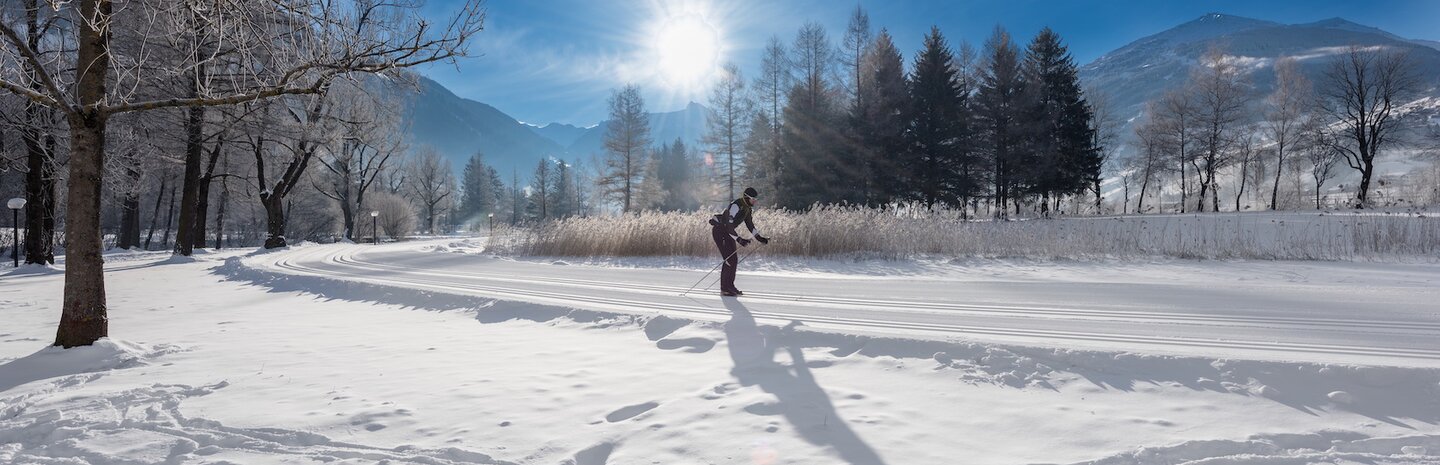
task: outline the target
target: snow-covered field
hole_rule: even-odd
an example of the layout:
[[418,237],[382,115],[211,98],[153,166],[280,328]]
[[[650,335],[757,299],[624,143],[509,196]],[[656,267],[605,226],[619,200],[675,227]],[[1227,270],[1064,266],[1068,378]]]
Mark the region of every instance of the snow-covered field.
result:
[[1128,463],[1440,463],[1440,265],[1417,263],[1000,260],[864,262],[755,259],[762,271],[741,273],[744,299],[721,299],[708,293],[678,295],[709,268],[704,260],[580,262],[491,258],[480,241],[450,239],[398,244],[305,246],[270,253],[214,252],[188,261],[141,253],[108,257],[112,339],[90,348],[63,351],[47,347],[58,319],[61,275],[22,269],[0,276],[0,463],[256,463],[779,464]]

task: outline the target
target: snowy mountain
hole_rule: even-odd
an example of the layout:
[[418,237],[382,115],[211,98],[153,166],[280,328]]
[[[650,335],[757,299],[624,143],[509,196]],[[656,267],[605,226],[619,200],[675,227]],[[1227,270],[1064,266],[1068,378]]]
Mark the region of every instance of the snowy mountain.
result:
[[562,146],[567,147],[573,143],[587,132],[588,128],[584,128],[568,124],[560,123],[551,123],[543,126],[539,126],[531,124],[527,124],[534,132]]
[[[552,123],[541,126],[521,122],[493,106],[458,96],[437,82],[420,76],[417,91],[413,88],[392,89],[402,105],[412,143],[433,146],[452,163],[453,170],[460,170],[471,155],[480,151],[502,174],[517,171],[523,182],[540,159],[547,157],[574,159],[603,153],[603,139],[608,123],[604,122],[587,128],[561,123]],[[651,136],[655,144],[673,142],[677,137],[689,144],[698,144],[705,130],[707,108],[693,101],[682,110],[650,114]]]
[[437,82],[421,76],[418,91],[409,90],[400,95],[412,144],[433,146],[452,163],[452,167],[458,173],[470,156],[477,152],[484,153],[488,162],[507,175],[516,169],[524,177],[542,157],[564,154],[563,146],[533,131],[531,127],[487,104],[459,97]]
[[1221,46],[1247,68],[1257,97],[1272,92],[1274,85],[1273,63],[1278,57],[1291,56],[1299,58],[1304,71],[1313,82],[1319,83],[1328,59],[1351,45],[1391,47],[1408,51],[1416,62],[1418,73],[1429,81],[1429,96],[1440,96],[1440,51],[1434,42],[1410,40],[1379,29],[1336,18],[1311,23],[1290,25],[1223,14],[1212,13],[1162,32],[1142,38],[1106,54],[1081,68],[1080,76],[1087,86],[1105,91],[1116,106],[1117,114],[1126,119],[1139,114],[1144,103],[1183,83],[1192,65],[1213,46]]
[[[699,103],[690,102],[684,109],[663,113],[651,113],[649,120],[651,141],[656,145],[672,142],[679,139],[692,148],[698,146],[705,132],[708,109]],[[572,156],[585,156],[604,153],[603,138],[610,122],[604,121],[588,130],[580,137],[567,147],[567,152]]]

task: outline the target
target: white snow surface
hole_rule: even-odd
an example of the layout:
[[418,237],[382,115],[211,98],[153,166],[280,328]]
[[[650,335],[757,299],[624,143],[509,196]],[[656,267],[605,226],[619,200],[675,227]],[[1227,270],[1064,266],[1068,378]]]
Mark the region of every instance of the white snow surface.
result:
[[1422,264],[1287,262],[858,262],[768,263],[766,272],[741,272],[742,300],[679,293],[703,275],[702,264],[623,262],[609,267],[575,260],[515,261],[484,256],[483,241],[447,239],[421,243],[308,245],[269,253],[213,252],[186,261],[136,253],[107,267],[112,339],[70,351],[47,347],[58,319],[63,277],[56,273],[0,274],[0,464],[234,463],[611,464],[998,464],[1031,463],[1172,464],[1440,463],[1440,351],[1439,265]]

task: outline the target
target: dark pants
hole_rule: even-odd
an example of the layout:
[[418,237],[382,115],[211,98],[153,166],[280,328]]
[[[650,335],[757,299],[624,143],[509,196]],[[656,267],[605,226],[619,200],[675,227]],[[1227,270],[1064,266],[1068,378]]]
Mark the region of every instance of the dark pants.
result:
[[712,235],[724,261],[721,274],[721,292],[727,291],[736,290],[735,281],[738,263],[737,250],[737,244],[734,238],[731,237],[727,229],[729,229],[722,226],[716,226],[712,228]]

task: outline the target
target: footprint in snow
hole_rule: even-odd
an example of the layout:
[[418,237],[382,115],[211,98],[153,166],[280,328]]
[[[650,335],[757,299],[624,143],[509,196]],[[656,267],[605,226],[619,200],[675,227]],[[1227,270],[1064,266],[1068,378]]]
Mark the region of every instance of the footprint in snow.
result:
[[664,339],[657,342],[657,347],[664,350],[673,350],[680,349],[685,352],[696,353],[704,353],[715,347],[716,341],[710,339],[698,338],[686,338]]
[[630,419],[658,407],[659,403],[652,401],[623,407],[612,412],[606,416],[606,420],[611,423],[619,422]]

